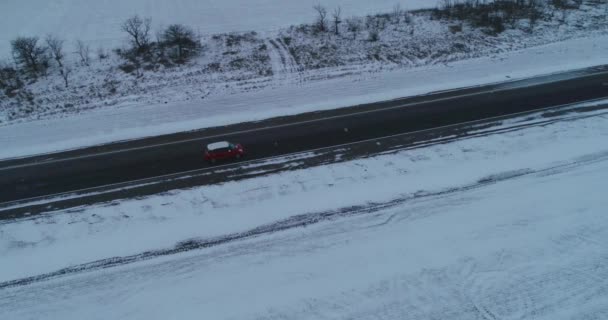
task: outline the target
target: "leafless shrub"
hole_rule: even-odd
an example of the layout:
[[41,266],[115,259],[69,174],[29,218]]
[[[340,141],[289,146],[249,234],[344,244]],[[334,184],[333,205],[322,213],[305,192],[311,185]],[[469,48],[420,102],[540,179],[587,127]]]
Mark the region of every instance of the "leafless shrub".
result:
[[371,42],[375,42],[379,41],[380,38],[379,31],[378,29],[372,28],[373,29],[369,30],[368,36],[368,40]]
[[448,27],[450,32],[453,33],[453,34],[462,32],[463,28],[462,24],[453,24]]
[[16,91],[23,87],[24,83],[21,79],[21,77],[17,69],[5,62],[0,62],[0,90],[2,90],[7,97],[13,97],[16,95]]
[[366,16],[365,21],[365,25],[368,30],[374,30],[378,31],[385,30],[388,23],[390,19],[390,15],[386,14],[378,14],[376,15],[370,15]]
[[135,65],[130,63],[125,63],[120,65],[119,64],[119,69],[128,74],[134,73],[137,69],[139,67]]

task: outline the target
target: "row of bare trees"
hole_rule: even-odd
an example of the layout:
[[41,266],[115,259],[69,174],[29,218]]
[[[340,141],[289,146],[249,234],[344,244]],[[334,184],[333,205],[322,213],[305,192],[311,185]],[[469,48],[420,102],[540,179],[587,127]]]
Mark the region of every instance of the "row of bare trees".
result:
[[[66,87],[69,87],[69,77],[73,69],[65,60],[66,55],[65,48],[65,41],[54,35],[47,35],[42,41],[37,37],[17,37],[11,41],[11,52],[16,65],[19,71],[29,78],[36,79],[41,76],[47,75],[49,69],[54,61],[56,68],[63,79]],[[89,46],[79,39],[75,44],[75,51],[83,65],[89,65],[90,61],[90,50]],[[5,66],[5,69],[9,67]]]
[[[14,66],[5,62],[0,65],[0,89],[8,95],[22,87],[25,82],[22,77],[35,80],[42,76],[46,76],[50,70],[56,70],[63,80],[66,88],[70,86],[70,77],[74,68],[67,59],[65,40],[51,34],[42,39],[36,36],[28,37],[17,37],[11,41],[11,51],[14,62]],[[178,24],[170,25],[157,34],[157,42],[151,40],[151,19],[132,16],[121,25],[121,30],[127,34],[131,46],[125,55],[134,59],[148,55],[167,55],[169,59],[178,64],[186,62],[198,53],[201,46],[197,36],[191,28]],[[83,41],[79,40],[74,43],[74,52],[81,65],[89,66],[91,61],[91,53],[90,46]],[[107,58],[108,54],[101,48],[96,52],[100,60]]]
[[390,15],[369,15],[363,20],[357,17],[349,18],[342,20],[342,12],[341,7],[335,8],[331,15],[331,20],[328,16],[328,12],[326,8],[319,4],[313,7],[316,14],[316,19],[313,25],[313,31],[318,34],[332,31],[336,35],[340,35],[340,25],[345,22],[345,31],[351,34],[353,41],[364,27],[368,32],[368,41],[378,41],[380,31],[384,28],[386,21],[385,17],[390,17],[394,23],[404,22],[409,24],[411,21],[411,15],[405,10],[403,10],[399,4],[395,5]]
[[568,11],[578,9],[582,4],[583,0],[498,0],[494,1],[474,0],[441,0],[439,6],[434,11],[434,16],[443,19],[451,19],[469,22],[472,26],[488,28],[495,33],[499,33],[505,30],[505,24],[515,25],[518,20],[525,19],[529,19],[529,30],[533,30],[538,20],[548,13],[554,15],[559,12],[562,16],[561,20],[565,20]]
[[[54,35],[47,35],[42,41],[37,37],[17,37],[11,41],[11,51],[16,68],[6,64],[2,67],[4,71],[1,80],[5,83],[0,83],[0,89],[8,89],[13,90],[18,89],[18,86],[5,85],[8,83],[19,84],[24,83],[19,79],[15,79],[21,75],[31,79],[37,79],[38,77],[47,75],[53,63],[56,64],[57,71],[63,79],[66,87],[69,87],[69,79],[73,69],[65,60],[66,54],[64,45],[65,41]],[[77,41],[75,46],[76,52],[80,57],[81,63],[89,65],[89,47],[81,41]]]
[[[363,18],[359,17],[353,17],[342,20],[342,12],[341,7],[336,7],[328,18],[328,10],[320,4],[313,6],[316,15],[316,19],[312,26],[314,33],[318,34],[323,33],[332,32],[336,35],[340,35],[341,31],[349,34],[354,41],[362,30],[367,30],[367,40],[371,42],[380,40],[380,33],[386,26],[389,23],[395,24],[404,23],[410,26],[412,35],[414,31],[412,23],[413,16],[410,12],[402,8],[400,4],[396,4],[393,9],[389,14],[384,14],[368,15]],[[344,27],[340,27],[342,23],[346,23]]]
[[151,26],[151,18],[142,18],[136,15],[125,21],[121,26],[121,30],[127,34],[131,45],[130,50],[126,53],[131,57],[148,56],[152,54],[162,55],[166,54],[175,62],[179,64],[186,62],[200,52],[201,45],[198,37],[195,33],[192,28],[179,24],[173,24],[156,34],[156,42],[152,41]]

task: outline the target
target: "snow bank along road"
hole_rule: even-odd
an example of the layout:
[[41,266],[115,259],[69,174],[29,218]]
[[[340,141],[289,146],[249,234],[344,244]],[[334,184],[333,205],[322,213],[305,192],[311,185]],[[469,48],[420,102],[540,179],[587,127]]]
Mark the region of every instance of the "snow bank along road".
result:
[[250,158],[257,159],[303,151],[438,127],[553,106],[594,99],[608,96],[608,73],[605,66],[502,84],[458,90],[365,105],[349,108],[278,118],[252,123],[246,123],[121,143],[49,155],[4,161],[0,163],[0,202],[15,201],[87,188],[195,170],[205,166],[202,160],[202,145],[219,140],[229,140],[245,144]]

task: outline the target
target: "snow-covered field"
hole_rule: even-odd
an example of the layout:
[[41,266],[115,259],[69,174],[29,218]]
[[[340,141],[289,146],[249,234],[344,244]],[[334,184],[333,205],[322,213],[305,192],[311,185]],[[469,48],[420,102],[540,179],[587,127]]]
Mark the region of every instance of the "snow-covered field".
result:
[[594,35],[586,38],[574,39],[543,46],[452,63],[405,70],[396,70],[340,76],[336,78],[304,83],[272,86],[257,91],[210,97],[200,101],[169,104],[136,105],[119,107],[108,107],[83,114],[72,114],[67,117],[20,123],[0,127],[0,159],[44,153],[148,136],[178,132],[219,125],[264,119],[280,115],[295,114],[309,111],[328,109],[427,93],[433,91],[511,80],[604,64],[608,64],[608,36]]
[[[249,319],[602,319],[608,316],[608,248],[608,221],[605,216],[608,169],[608,118],[604,110],[561,116],[561,121],[489,135],[304,170],[299,170],[241,181],[66,211],[0,225],[0,319],[41,318],[126,318],[157,319],[176,318]],[[4,287],[5,282],[41,274],[42,281],[22,286]],[[105,263],[124,265],[112,268],[86,263],[115,256]],[[527,123],[535,120],[535,116],[506,121],[503,126]],[[47,278],[43,275],[70,266],[75,267]]]
[[127,18],[135,14],[152,19],[155,27],[178,23],[192,26],[196,31],[205,34],[239,31],[269,31],[292,25],[312,22],[315,17],[313,6],[319,3],[331,9],[340,6],[344,16],[373,14],[379,12],[388,12],[397,4],[401,4],[402,8],[413,9],[436,7],[437,0],[373,0],[325,0],[321,1],[307,0],[180,0],[167,1],[159,0],[104,0],[56,0],[52,1],[40,0],[2,0],[0,4],[0,57],[8,56],[10,52],[10,40],[17,36],[43,36],[49,33],[56,34],[71,42],[79,39],[85,41],[94,48],[100,47],[109,48],[121,46],[126,37],[119,27]]

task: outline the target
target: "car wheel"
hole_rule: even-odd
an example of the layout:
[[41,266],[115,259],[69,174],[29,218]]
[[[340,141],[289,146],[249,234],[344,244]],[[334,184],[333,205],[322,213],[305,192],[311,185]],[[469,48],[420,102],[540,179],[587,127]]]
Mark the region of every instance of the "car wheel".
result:
[[241,155],[239,154],[237,154],[236,157],[237,160],[241,158]]
[[211,159],[210,162],[211,164],[215,164],[216,163],[216,159]]

